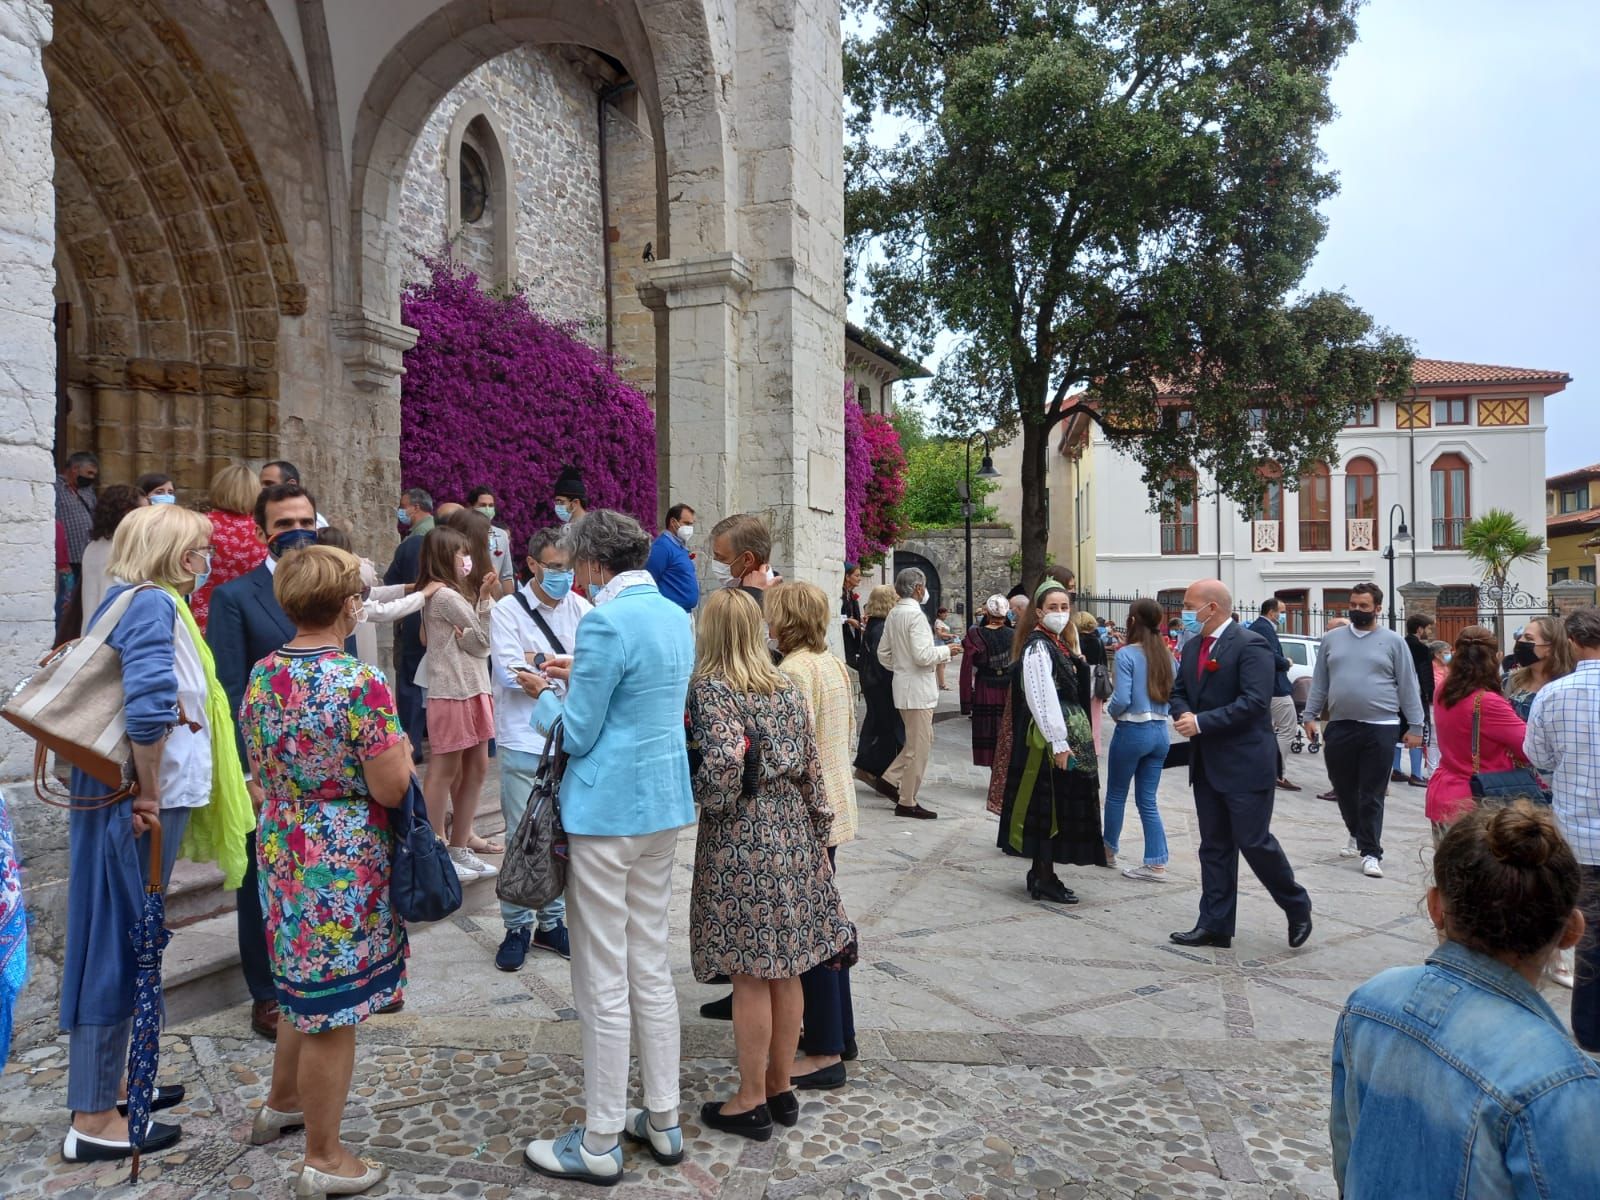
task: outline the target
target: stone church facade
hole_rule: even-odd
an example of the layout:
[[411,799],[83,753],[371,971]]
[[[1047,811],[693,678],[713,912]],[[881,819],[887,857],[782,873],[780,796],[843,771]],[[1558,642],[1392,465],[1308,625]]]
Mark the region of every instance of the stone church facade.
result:
[[[655,397],[661,505],[685,498],[708,519],[752,509],[770,516],[781,568],[832,587],[840,569],[843,517],[842,88],[838,5],[827,0],[12,0],[0,8],[0,156],[0,496],[5,501],[0,579],[8,619],[0,637],[0,683],[10,686],[52,637],[53,475],[70,451],[95,450],[108,484],[160,469],[176,476],[183,503],[203,504],[210,474],[227,462],[288,458],[300,464],[324,511],[352,524],[363,551],[386,559],[398,481],[402,356],[415,337],[399,320],[399,293],[423,254],[445,245],[497,286],[522,286],[546,313],[573,321]],[[26,785],[9,787],[28,859],[40,970],[27,1016],[42,1016],[63,901],[65,823],[24,796]],[[26,776],[31,748],[0,732],[0,781]]]

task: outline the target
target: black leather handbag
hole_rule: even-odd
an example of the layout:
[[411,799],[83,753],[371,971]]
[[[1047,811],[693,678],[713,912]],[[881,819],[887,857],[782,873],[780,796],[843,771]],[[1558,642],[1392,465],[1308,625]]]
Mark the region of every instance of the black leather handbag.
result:
[[567,759],[562,747],[562,727],[558,721],[543,751],[523,816],[506,845],[506,853],[496,880],[496,896],[506,903],[537,910],[565,892],[568,861],[568,845],[559,814],[559,794]]
[[395,841],[390,888],[393,910],[406,922],[428,922],[440,920],[456,911],[463,902],[462,887],[445,845],[437,838],[429,821],[422,788],[413,775],[403,802],[391,815]]
[[1470,778],[1471,792],[1475,799],[1509,803],[1517,799],[1527,799],[1533,803],[1552,804],[1552,794],[1531,766],[1518,766],[1506,771],[1480,772],[1480,735],[1482,696],[1481,690],[1475,697],[1474,703],[1472,733],[1472,774]]

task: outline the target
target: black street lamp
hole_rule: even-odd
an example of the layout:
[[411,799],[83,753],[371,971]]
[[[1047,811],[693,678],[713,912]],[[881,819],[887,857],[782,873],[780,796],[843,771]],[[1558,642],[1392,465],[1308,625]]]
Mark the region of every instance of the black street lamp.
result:
[[[1382,557],[1388,561],[1388,626],[1393,631],[1396,627],[1395,590],[1395,547],[1396,543],[1405,544],[1411,542],[1411,535],[1407,527],[1403,506],[1397,503],[1392,506],[1388,517],[1389,529],[1389,541]],[[1400,512],[1400,522],[1397,531],[1394,522],[1395,512]]]
[[969,627],[975,619],[974,608],[972,560],[972,519],[973,505],[971,493],[972,466],[971,461],[971,451],[974,438],[981,436],[984,441],[984,452],[976,478],[984,479],[999,478],[999,473],[993,466],[988,433],[975,431],[965,439],[966,454],[965,473],[960,485],[959,494],[962,500],[965,528],[965,595],[966,611],[963,619]]

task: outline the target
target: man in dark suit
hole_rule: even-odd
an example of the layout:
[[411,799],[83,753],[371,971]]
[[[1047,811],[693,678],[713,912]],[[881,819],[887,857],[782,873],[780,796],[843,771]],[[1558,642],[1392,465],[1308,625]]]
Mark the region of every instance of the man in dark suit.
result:
[[[421,637],[422,618],[419,612],[403,618],[396,627],[394,647],[395,661],[395,699],[402,727],[412,743],[414,762],[420,762],[423,742],[426,737],[425,691],[414,683],[414,677],[424,653]],[[397,516],[411,531],[397,548],[383,579],[384,585],[414,584],[419,576],[420,556],[425,537],[435,526],[434,500],[425,489],[413,488],[405,491],[396,510]]]
[[1197,633],[1184,646],[1170,701],[1177,731],[1189,739],[1189,766],[1201,839],[1202,896],[1198,923],[1191,931],[1169,935],[1179,945],[1229,947],[1234,933],[1237,908],[1238,861],[1240,854],[1288,917],[1288,945],[1298,947],[1308,939],[1312,928],[1310,899],[1270,830],[1275,784],[1275,744],[1269,715],[1275,664],[1265,640],[1231,620],[1231,595],[1219,580],[1202,580],[1186,589],[1182,616],[1185,627]]
[[[273,576],[280,556],[316,542],[316,505],[297,481],[267,487],[259,494],[254,513],[258,536],[269,548],[269,557],[254,570],[217,588],[212,595],[206,639],[214,657],[217,676],[227,694],[231,711],[237,715],[254,665],[293,638],[296,630],[273,595]],[[276,1039],[279,1008],[271,971],[259,892],[255,850],[255,832],[247,837],[247,871],[236,894],[236,917],[241,966],[252,1000],[252,1030],[271,1041]],[[250,767],[242,732],[236,725],[240,759],[247,773],[247,787],[258,812],[263,796]]]
[[1275,671],[1270,714],[1271,723],[1278,747],[1278,767],[1276,785],[1279,790],[1298,791],[1301,787],[1287,779],[1286,768],[1297,724],[1297,717],[1289,675],[1291,660],[1283,654],[1279,631],[1284,621],[1284,611],[1280,600],[1274,597],[1262,603],[1259,617],[1248,627],[1265,640],[1274,659]]

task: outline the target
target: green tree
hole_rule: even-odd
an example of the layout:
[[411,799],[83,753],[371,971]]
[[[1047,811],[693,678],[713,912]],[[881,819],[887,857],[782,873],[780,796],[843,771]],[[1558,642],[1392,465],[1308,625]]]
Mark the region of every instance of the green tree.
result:
[[[957,441],[929,440],[913,447],[907,452],[906,489],[900,508],[901,517],[910,527],[918,529],[956,526],[964,523],[960,487],[965,475],[967,459],[964,445]],[[996,512],[981,501],[997,487],[995,480],[975,478],[971,479],[974,499],[973,521],[977,522],[992,521]],[[972,471],[976,474],[978,462],[974,461]]]
[[[1317,206],[1336,190],[1332,176],[1319,168],[1316,132],[1330,117],[1328,74],[1355,36],[1358,0],[845,0],[857,30],[846,42],[846,85],[850,101],[846,204],[852,278],[864,271],[868,295],[887,333],[927,354],[938,330],[957,335],[929,396],[946,432],[1020,427],[1023,575],[1030,584],[1042,576],[1046,547],[1045,481],[1051,430],[1070,415],[1084,411],[1141,464],[1153,498],[1179,466],[1210,472],[1223,492],[1246,503],[1258,492],[1260,461],[1272,457],[1293,482],[1311,461],[1333,457],[1337,433],[1357,403],[1403,394],[1410,381],[1410,349],[1337,292],[1292,297],[1325,231]],[[1193,416],[1182,419],[1156,397],[1182,392]],[[898,134],[890,145],[873,131],[878,118]]]
[[1462,547],[1467,557],[1479,567],[1496,607],[1496,634],[1503,645],[1505,604],[1510,571],[1517,562],[1536,559],[1544,550],[1544,539],[1530,532],[1515,515],[1506,510],[1495,508],[1466,523],[1462,535]]

